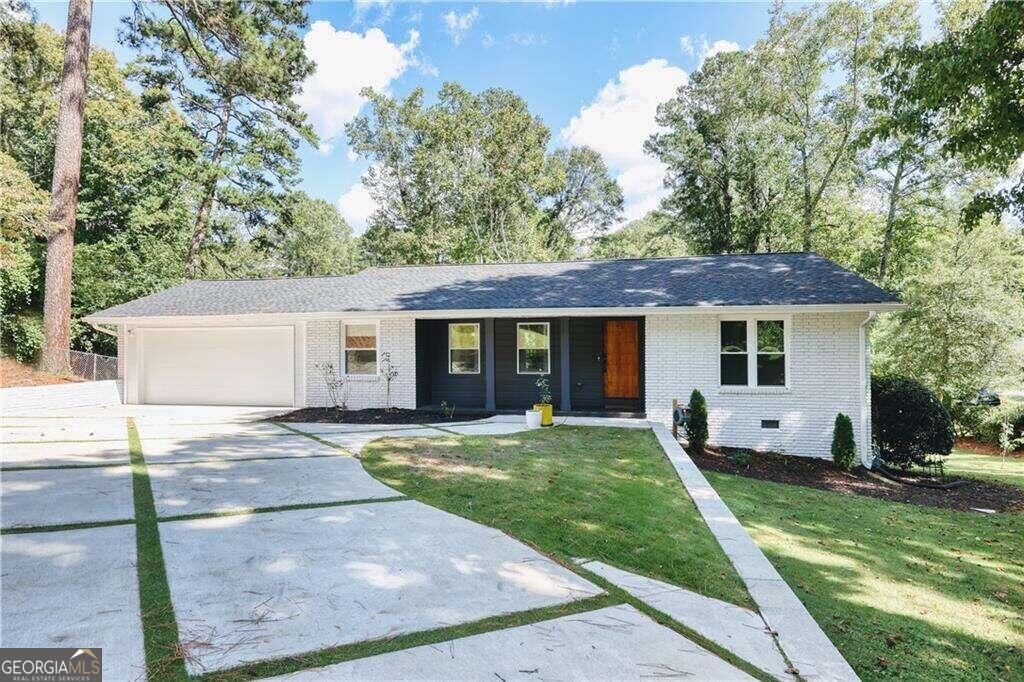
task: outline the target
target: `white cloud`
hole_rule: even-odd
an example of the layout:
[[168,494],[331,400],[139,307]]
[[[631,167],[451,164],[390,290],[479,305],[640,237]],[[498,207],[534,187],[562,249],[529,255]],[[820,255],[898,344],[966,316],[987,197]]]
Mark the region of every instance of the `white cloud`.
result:
[[717,40],[710,45],[704,40],[702,50],[702,62],[714,56],[719,54],[739,51],[741,49],[739,44],[735,42],[726,40]]
[[543,44],[547,42],[544,36],[531,33],[522,33],[514,32],[509,35],[509,40],[520,47],[530,47],[539,44]]
[[304,38],[305,54],[317,64],[316,72],[304,82],[302,92],[295,99],[310,117],[311,123],[329,148],[331,139],[342,132],[345,125],[355,117],[366,101],[359,93],[365,87],[384,90],[409,67],[421,65],[414,54],[420,35],[415,29],[409,32],[407,42],[400,44],[392,43],[380,28],[372,28],[363,33],[335,30],[328,21],[316,21]]
[[495,43],[494,37],[489,33],[484,33],[481,39],[481,44],[486,48],[492,47]]
[[342,215],[352,228],[355,234],[360,235],[366,230],[368,221],[373,212],[377,209],[377,205],[362,182],[358,181],[339,197],[337,204]]
[[680,49],[682,53],[689,57],[698,59],[698,68],[708,59],[716,55],[724,53],[733,52],[741,50],[741,46],[737,42],[721,39],[717,40],[712,43],[709,42],[706,35],[701,35],[699,39],[699,43],[690,35],[683,35],[680,39]]
[[560,139],[571,145],[586,145],[598,151],[615,174],[624,192],[626,221],[641,217],[656,206],[665,193],[662,185],[665,169],[663,164],[643,152],[643,144],[658,128],[655,119],[657,105],[674,97],[677,88],[687,82],[686,72],[662,59],[652,59],[645,63],[632,66],[620,72],[617,79],[606,83],[591,103],[583,107],[560,133]]
[[442,16],[446,31],[449,35],[455,45],[460,44],[468,31],[479,17],[479,11],[477,7],[473,6],[470,11],[460,14],[453,10],[446,13]]

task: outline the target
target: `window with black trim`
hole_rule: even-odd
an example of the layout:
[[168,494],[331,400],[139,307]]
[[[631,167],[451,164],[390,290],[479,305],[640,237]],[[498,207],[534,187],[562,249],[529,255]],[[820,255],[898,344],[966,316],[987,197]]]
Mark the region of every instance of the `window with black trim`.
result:
[[774,319],[720,320],[720,386],[783,387],[787,386],[786,367],[786,320]]
[[781,320],[757,320],[757,355],[756,362],[757,386],[786,386],[785,365],[785,323]]
[[529,323],[517,323],[517,370],[519,374],[550,374],[550,325],[546,322],[531,322]]
[[480,325],[476,323],[450,323],[448,327],[449,333],[449,373],[454,374],[478,374],[480,370]]
[[748,386],[748,364],[747,323],[744,319],[739,321],[721,321],[720,326],[721,347],[720,368],[720,378],[722,386]]

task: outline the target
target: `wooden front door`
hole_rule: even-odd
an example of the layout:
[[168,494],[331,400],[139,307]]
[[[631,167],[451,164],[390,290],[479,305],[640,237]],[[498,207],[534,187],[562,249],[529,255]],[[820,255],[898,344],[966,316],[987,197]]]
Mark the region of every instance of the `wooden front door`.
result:
[[637,320],[607,320],[605,324],[604,337],[605,359],[604,374],[604,398],[633,399],[639,398],[639,344]]

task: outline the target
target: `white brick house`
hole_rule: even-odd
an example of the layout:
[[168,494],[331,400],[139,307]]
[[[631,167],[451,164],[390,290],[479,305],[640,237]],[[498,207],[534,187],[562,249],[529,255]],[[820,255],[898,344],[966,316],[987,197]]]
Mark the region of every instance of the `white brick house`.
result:
[[[537,400],[536,379],[549,379],[555,408],[563,412],[638,413],[669,424],[673,398],[685,402],[694,388],[708,401],[710,442],[808,456],[827,456],[837,413],[853,419],[859,453],[867,461],[870,429],[868,325],[877,314],[902,307],[896,298],[817,254],[789,253],[664,259],[374,268],[350,276],[267,280],[195,281],[88,316],[86,321],[117,336],[126,403],[244,404],[323,408],[333,402],[324,379],[328,366],[344,381],[338,398],[349,408],[434,408],[443,402],[465,411],[519,411]],[[396,372],[389,383],[383,372],[388,360]]]

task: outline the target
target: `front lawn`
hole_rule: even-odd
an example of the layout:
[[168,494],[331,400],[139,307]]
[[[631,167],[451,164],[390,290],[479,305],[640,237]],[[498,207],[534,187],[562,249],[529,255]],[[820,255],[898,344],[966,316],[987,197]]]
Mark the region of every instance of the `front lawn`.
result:
[[566,563],[575,557],[592,558],[741,605],[753,606],[743,584],[707,528],[650,430],[558,426],[509,436],[389,439],[370,443],[361,456],[364,466],[375,477],[412,498],[501,530]]
[[1024,671],[1024,516],[1011,514],[981,515],[879,500],[707,471],[707,477],[854,668],[864,679],[1010,679]]

